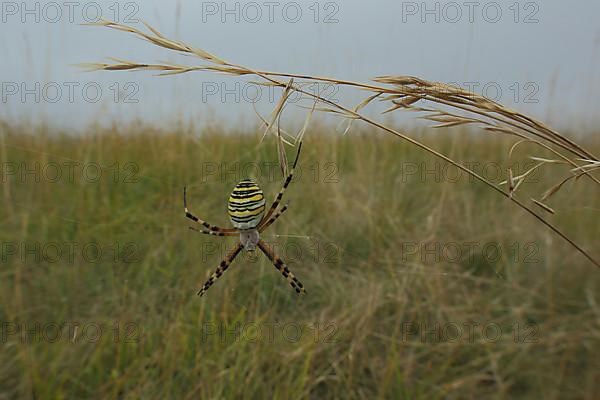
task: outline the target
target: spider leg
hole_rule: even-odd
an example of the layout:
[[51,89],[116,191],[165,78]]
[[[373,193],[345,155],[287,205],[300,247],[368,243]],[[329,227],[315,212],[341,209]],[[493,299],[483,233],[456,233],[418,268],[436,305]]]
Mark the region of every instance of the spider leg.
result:
[[306,290],[305,290],[303,285],[295,276],[289,269],[281,258],[275,254],[274,250],[265,242],[261,239],[258,243],[258,246],[263,252],[271,261],[275,267],[275,268],[279,270],[286,279],[290,285],[297,293],[301,293],[306,294]]
[[209,235],[218,236],[238,236],[238,233],[234,232],[227,232],[215,231],[211,231],[204,229],[200,229],[192,227],[189,227],[189,229],[197,232]]
[[240,252],[243,248],[242,244],[238,243],[225,257],[221,262],[213,274],[209,278],[197,294],[202,297],[204,294],[214,283],[228,268],[231,263]]
[[185,216],[195,222],[205,227],[210,231],[228,233],[238,232],[238,229],[225,228],[221,228],[217,226],[212,225],[201,219],[195,216],[188,210],[187,205],[187,195],[186,197],[187,191],[185,186],[184,188],[184,197],[183,195],[184,202],[184,206]]
[[261,223],[258,228],[259,232],[263,232],[265,230],[281,216],[288,208],[288,204],[286,204],[276,213],[271,217],[268,221],[263,219]]
[[281,190],[280,191],[275,200],[272,204],[268,212],[264,217],[262,221],[268,221],[281,201],[284,193],[291,181],[299,158],[300,151],[302,146],[302,142],[300,142],[294,163],[292,169],[286,179]]

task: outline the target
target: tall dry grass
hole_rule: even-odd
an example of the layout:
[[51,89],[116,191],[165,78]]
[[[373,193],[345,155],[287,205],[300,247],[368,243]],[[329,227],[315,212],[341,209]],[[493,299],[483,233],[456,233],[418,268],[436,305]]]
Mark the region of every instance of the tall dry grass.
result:
[[[99,243],[105,251],[111,244],[136,244],[132,257],[90,262],[77,252],[74,260],[37,260],[31,255],[5,257],[0,272],[0,315],[4,335],[0,344],[0,398],[72,398],[76,397],[155,398],[461,398],[595,398],[598,391],[600,332],[598,298],[600,279],[573,248],[545,230],[531,228],[523,213],[465,174],[455,180],[457,169],[435,175],[444,165],[389,136],[373,140],[373,131],[361,130],[343,138],[318,131],[307,134],[298,176],[286,194],[291,209],[272,227],[266,239],[276,247],[308,289],[310,295],[298,298],[266,259],[240,257],[201,301],[194,294],[232,243],[189,231],[182,212],[181,183],[189,183],[191,208],[214,223],[227,225],[226,198],[242,172],[234,166],[269,163],[257,177],[267,194],[274,195],[281,185],[275,141],[257,146],[261,134],[195,130],[182,128],[167,132],[137,125],[75,136],[2,125],[2,162],[28,165],[73,162],[102,165],[106,173],[97,183],[83,178],[35,181],[10,174],[3,183],[2,242],[26,245],[57,243]],[[594,185],[573,185],[555,195],[564,208],[552,220],[587,248],[594,248],[600,226],[589,200],[598,198]],[[420,140],[464,163],[490,159],[509,150],[512,141],[499,137],[489,140],[458,131],[465,138],[452,150],[450,135],[421,133]],[[7,322],[31,329],[68,321],[103,326],[103,335],[96,341],[86,340],[81,331],[73,339],[66,330],[56,340],[7,332]],[[548,169],[536,172],[521,190],[534,192],[552,183],[556,176]],[[114,164],[138,166],[131,182],[126,173],[113,181]],[[524,157],[514,160],[500,159],[498,169],[516,165],[521,172],[532,163]],[[430,332],[435,328],[461,327],[462,338]],[[482,250],[489,243],[502,249],[497,257]],[[492,327],[486,336],[479,327],[470,335],[467,326]],[[497,184],[503,178],[474,168]],[[463,248],[458,257],[447,250],[458,244]],[[587,148],[600,149],[598,142],[589,142]],[[115,323],[120,328],[118,340],[114,335]],[[263,330],[257,338],[253,326]],[[503,332],[495,339],[495,326]],[[479,244],[472,252],[463,249]]]

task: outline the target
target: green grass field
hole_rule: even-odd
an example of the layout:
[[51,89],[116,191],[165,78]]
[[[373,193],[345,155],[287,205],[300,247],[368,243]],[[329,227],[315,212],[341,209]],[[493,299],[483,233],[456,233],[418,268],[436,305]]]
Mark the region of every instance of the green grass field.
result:
[[[179,126],[169,133],[134,124],[81,136],[3,125],[0,146],[2,171],[0,315],[0,398],[270,398],[473,398],[595,398],[600,391],[600,271],[566,243],[497,193],[400,140],[370,130],[337,137],[317,128],[307,132],[297,177],[285,194],[291,208],[264,235],[307,288],[308,295],[299,297],[262,254],[240,256],[202,299],[195,294],[237,238],[212,237],[193,232],[183,212],[182,189],[187,183],[191,211],[213,223],[229,227],[225,201],[236,182],[250,174],[258,180],[271,200],[282,185],[275,140],[244,132],[201,131]],[[415,132],[425,141],[498,183],[505,178],[510,142],[488,133],[476,135],[455,131]],[[548,202],[558,213],[548,218],[598,258],[600,196],[597,188],[583,179],[568,185]],[[557,182],[568,170],[552,166],[536,174],[516,195],[527,202]],[[532,148],[519,153],[514,165],[522,173],[532,163],[526,159]],[[587,147],[600,154],[600,142],[588,140]],[[296,149],[288,148],[290,160]]]

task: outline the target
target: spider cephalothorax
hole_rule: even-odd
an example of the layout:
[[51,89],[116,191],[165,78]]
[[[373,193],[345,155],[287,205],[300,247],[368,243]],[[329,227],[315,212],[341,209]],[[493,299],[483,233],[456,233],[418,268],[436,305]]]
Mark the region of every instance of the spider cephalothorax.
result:
[[235,236],[239,234],[241,240],[236,245],[226,256],[198,293],[201,297],[210,287],[228,268],[231,263],[242,250],[253,251],[257,247],[270,259],[273,264],[282,274],[297,293],[307,293],[302,284],[289,269],[281,258],[277,256],[272,248],[260,238],[260,234],[287,210],[288,205],[278,208],[284,193],[292,179],[302,144],[300,142],[292,170],[285,180],[281,190],[265,215],[265,199],[262,191],[256,182],[250,179],[246,179],[240,182],[234,187],[228,202],[228,213],[234,228],[221,228],[203,221],[189,212],[187,207],[186,188],[184,188],[184,208],[186,217],[203,226],[201,229],[191,228],[190,229],[206,234],[218,236]]

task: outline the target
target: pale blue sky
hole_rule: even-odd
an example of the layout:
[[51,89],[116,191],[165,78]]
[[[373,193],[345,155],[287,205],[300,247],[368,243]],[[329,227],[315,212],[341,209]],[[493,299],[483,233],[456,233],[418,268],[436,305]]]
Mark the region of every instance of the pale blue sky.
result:
[[[415,75],[427,79],[468,85],[472,82],[479,94],[485,86],[488,95],[562,129],[589,130],[599,122],[600,72],[600,2],[596,0],[476,2],[404,2],[396,0],[373,0],[256,2],[172,0],[122,1],[98,0],[94,2],[27,2],[27,10],[19,2],[2,2],[0,37],[2,96],[0,100],[0,118],[43,120],[63,126],[81,126],[97,120],[104,122],[140,118],[151,123],[169,124],[178,116],[200,122],[208,119],[246,124],[256,122],[250,101],[256,94],[255,88],[244,86],[250,79],[237,79],[202,73],[163,78],[154,77],[151,73],[131,72],[111,73],[105,72],[83,73],[72,65],[87,61],[99,61],[111,56],[146,62],[165,60],[181,62],[193,61],[143,42],[124,33],[80,25],[100,11],[106,18],[124,21],[128,18],[145,20],[166,34],[211,51],[229,60],[255,68],[330,76],[364,81],[381,74]],[[264,89],[257,109],[268,115],[277,98]],[[334,93],[335,98],[346,104],[354,104],[360,100],[355,93]],[[139,102],[126,104],[114,98],[117,90]],[[224,87],[237,93],[222,93]]]

